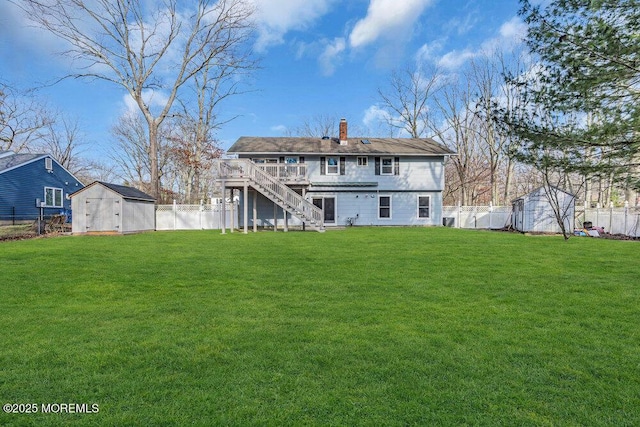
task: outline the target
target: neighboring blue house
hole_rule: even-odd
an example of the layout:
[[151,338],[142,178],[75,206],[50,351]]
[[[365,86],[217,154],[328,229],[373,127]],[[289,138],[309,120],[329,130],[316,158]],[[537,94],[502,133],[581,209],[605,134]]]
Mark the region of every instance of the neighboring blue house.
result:
[[40,212],[40,207],[36,203],[40,203],[45,217],[59,213],[62,209],[71,210],[71,203],[67,196],[83,187],[83,184],[48,154],[16,154],[10,151],[0,151],[0,222],[4,223],[17,221],[36,220]]
[[442,194],[444,187],[444,164],[446,159],[455,153],[431,139],[397,138],[350,138],[347,134],[347,122],[341,120],[339,138],[275,137],[241,137],[227,152],[238,155],[238,159],[220,160],[218,181],[224,191],[231,189],[240,189],[240,220],[246,229],[248,225],[269,227],[281,225],[286,229],[290,225],[304,225],[321,231],[330,226],[361,225],[430,226],[442,225]]

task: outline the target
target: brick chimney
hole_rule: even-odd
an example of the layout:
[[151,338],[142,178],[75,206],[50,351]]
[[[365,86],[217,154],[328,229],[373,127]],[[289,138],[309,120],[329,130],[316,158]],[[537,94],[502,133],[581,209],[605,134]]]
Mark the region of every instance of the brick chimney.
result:
[[340,145],[347,145],[348,141],[347,124],[347,122],[345,118],[340,119],[339,128],[339,139]]

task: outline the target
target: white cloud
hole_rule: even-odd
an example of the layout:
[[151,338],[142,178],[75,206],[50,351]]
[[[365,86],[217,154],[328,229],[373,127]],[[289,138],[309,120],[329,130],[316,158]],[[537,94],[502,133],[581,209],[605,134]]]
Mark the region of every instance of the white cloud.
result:
[[368,9],[367,15],[356,23],[350,35],[349,40],[350,46],[355,48],[367,45],[382,37],[385,38],[393,38],[401,34],[406,34],[407,29],[410,29],[426,8],[428,5],[432,4],[433,0],[371,0]]
[[256,10],[256,22],[258,29],[258,39],[255,46],[257,50],[262,52],[271,46],[283,43],[283,38],[286,33],[292,30],[300,30],[309,26],[328,12],[331,5],[335,0],[253,0]]
[[377,126],[382,122],[386,122],[389,117],[390,117],[388,112],[377,105],[372,105],[364,112],[363,124],[368,128],[373,128]]
[[501,27],[499,31],[501,38],[505,40],[511,40],[515,41],[520,42],[524,39],[527,33],[527,25],[518,17],[513,17],[512,19],[504,23]]
[[439,67],[446,70],[456,70],[470,60],[480,57],[493,54],[496,50],[506,51],[514,49],[522,43],[527,31],[527,25],[518,17],[514,17],[502,24],[496,36],[485,40],[475,49],[469,48],[462,50],[454,50],[447,53],[438,58],[434,58],[434,51],[433,46],[425,45],[418,51],[416,55],[417,59],[428,60],[434,60]]
[[390,114],[379,106],[374,104],[365,110],[362,122],[366,130],[366,132],[372,135],[385,135],[390,132],[390,128],[388,124],[391,119]]
[[335,71],[336,66],[340,60],[340,54],[345,51],[346,47],[346,42],[344,38],[335,38],[332,42],[327,45],[322,53],[319,57],[318,60],[321,66],[324,75],[328,76],[332,75]]
[[461,17],[456,17],[450,20],[445,26],[446,30],[454,31],[459,35],[463,35],[469,33],[477,23],[479,19],[477,13],[470,13],[465,16]]
[[271,131],[276,132],[280,134],[286,134],[288,130],[287,126],[283,125],[275,125],[270,128]]
[[[152,111],[163,108],[168,101],[168,97],[161,92],[149,89],[142,92],[142,97],[146,105],[150,107]],[[139,107],[135,100],[127,93],[123,98],[124,107],[127,112],[136,113],[140,111]]]
[[462,51],[453,50],[447,53],[440,58],[437,62],[438,66],[444,69],[450,70],[454,70],[462,66],[467,61],[476,57],[480,54],[479,51],[473,51],[466,49]]
[[426,43],[419,48],[415,55],[415,59],[417,63],[426,62],[433,62],[436,57],[436,54],[442,50],[444,44],[444,40],[436,40],[430,43]]

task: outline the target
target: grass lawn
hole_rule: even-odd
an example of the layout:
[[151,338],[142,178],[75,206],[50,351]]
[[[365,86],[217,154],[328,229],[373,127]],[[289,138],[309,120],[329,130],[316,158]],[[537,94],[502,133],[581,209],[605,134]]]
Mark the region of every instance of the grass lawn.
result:
[[[583,238],[541,237],[440,228],[351,228],[343,231],[274,233],[162,232],[125,236],[71,236],[0,243],[0,403],[37,404],[38,414],[0,413],[0,425],[269,425],[544,425],[640,426],[640,243]],[[42,413],[42,404],[98,404],[98,413]]]

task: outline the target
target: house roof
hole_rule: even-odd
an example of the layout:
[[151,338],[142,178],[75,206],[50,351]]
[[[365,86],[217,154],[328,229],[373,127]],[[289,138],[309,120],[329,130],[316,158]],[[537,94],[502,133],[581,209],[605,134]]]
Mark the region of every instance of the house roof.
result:
[[4,151],[0,153],[0,173],[6,172],[15,168],[39,159],[49,156],[45,154],[16,154],[9,151]]
[[346,145],[340,145],[337,138],[283,137],[241,137],[229,148],[228,153],[249,154],[341,154],[361,155],[365,154],[423,156],[436,156],[451,155],[456,154],[432,139],[426,138],[353,138],[348,138]]
[[96,181],[82,189],[77,191],[70,196],[73,197],[79,193],[95,185],[101,185],[115,192],[120,195],[125,199],[145,201],[155,202],[155,198],[150,195],[132,187],[120,185],[98,181]]

